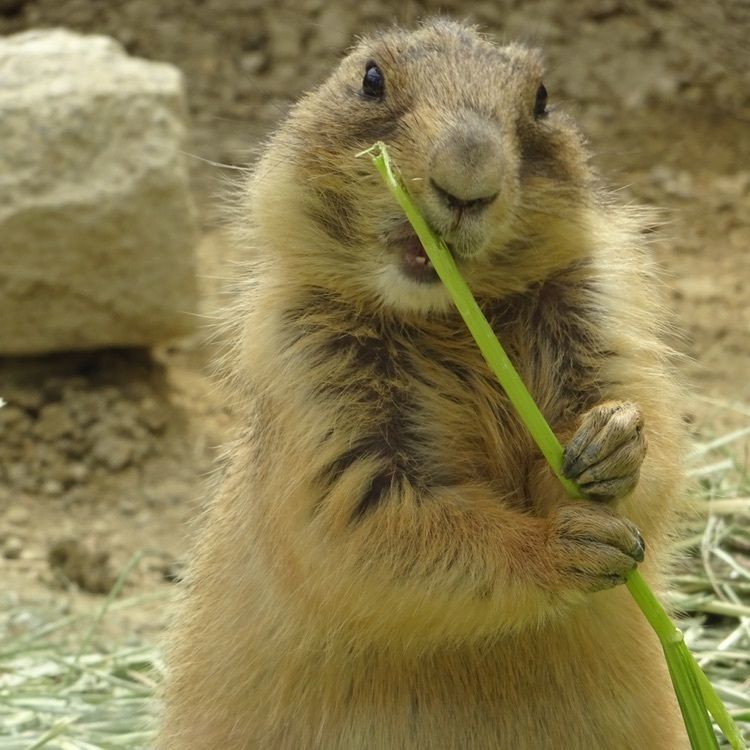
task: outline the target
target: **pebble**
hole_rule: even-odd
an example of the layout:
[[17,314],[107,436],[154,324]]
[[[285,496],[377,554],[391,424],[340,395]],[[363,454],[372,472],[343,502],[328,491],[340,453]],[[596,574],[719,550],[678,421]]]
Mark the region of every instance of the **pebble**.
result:
[[35,428],[35,433],[44,440],[51,441],[55,441],[64,436],[72,433],[76,426],[70,415],[67,405],[60,403],[52,403],[43,407],[40,412]]
[[55,479],[48,479],[42,483],[42,490],[46,495],[53,496],[58,496],[62,494],[64,490],[63,483]]
[[0,434],[11,429],[15,431],[28,427],[24,423],[28,421],[25,409],[9,404],[0,409]]
[[31,516],[30,510],[26,507],[21,505],[14,505],[9,508],[5,514],[5,522],[10,525],[17,525],[21,526],[27,524]]
[[96,461],[112,471],[118,471],[123,469],[130,464],[133,457],[134,448],[131,441],[115,435],[102,435],[96,439],[91,451],[91,457]]
[[3,543],[2,548],[2,554],[5,559],[11,560],[15,560],[20,558],[24,548],[24,542],[19,536],[8,536]]
[[70,482],[78,484],[84,482],[89,477],[90,473],[89,467],[85,464],[80,462],[74,462],[67,466],[66,477]]
[[14,404],[27,410],[34,411],[38,410],[44,403],[44,396],[42,392],[38,390],[15,388],[7,394],[6,399],[10,404]]

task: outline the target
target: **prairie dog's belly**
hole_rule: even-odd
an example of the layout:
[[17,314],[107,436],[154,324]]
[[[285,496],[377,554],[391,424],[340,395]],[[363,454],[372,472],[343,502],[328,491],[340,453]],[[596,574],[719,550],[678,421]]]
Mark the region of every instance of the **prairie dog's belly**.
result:
[[[574,750],[620,750],[639,747],[669,750],[687,750],[680,726],[660,719],[671,710],[671,699],[658,684],[637,682],[641,673],[661,658],[659,647],[648,628],[618,592],[606,592],[591,609],[600,626],[611,626],[607,638],[600,627],[591,628],[579,615],[550,628],[540,628],[532,640],[525,634],[488,643],[413,657],[385,656],[377,650],[338,664],[334,655],[327,664],[315,661],[297,673],[287,692],[276,696],[276,704],[287,707],[269,725],[261,724],[261,736],[249,728],[249,736],[257,737],[246,747],[281,748],[313,748],[321,750],[453,750],[459,748],[482,750],[558,750],[565,747]],[[607,610],[624,605],[623,615],[617,621]]]

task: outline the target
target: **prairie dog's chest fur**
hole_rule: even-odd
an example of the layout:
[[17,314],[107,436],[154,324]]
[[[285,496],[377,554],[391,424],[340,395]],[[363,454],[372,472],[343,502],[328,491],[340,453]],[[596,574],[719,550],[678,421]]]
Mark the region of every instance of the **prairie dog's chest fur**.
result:
[[[447,486],[481,481],[522,506],[527,502],[525,483],[536,454],[531,439],[457,314],[408,321],[358,310],[324,290],[307,290],[295,300],[280,300],[274,287],[256,310],[258,323],[265,319],[268,333],[245,356],[250,360],[270,365],[256,369],[259,389],[275,402],[294,403],[289,419],[307,427],[311,422],[329,425],[329,437],[321,437],[315,430],[303,432],[299,439],[300,460],[317,463],[317,456],[337,442],[339,454],[328,469],[333,476],[344,472],[348,464],[367,456],[382,461],[371,491],[361,498],[357,513],[373,509],[379,500],[378,492],[388,486],[393,476],[403,477],[416,487]],[[485,304],[485,312],[548,419],[556,423],[569,419],[597,394],[597,365],[602,358],[603,338],[595,330],[582,335],[580,310],[577,321],[569,313],[578,305],[585,305],[586,294],[572,270],[500,304]]]

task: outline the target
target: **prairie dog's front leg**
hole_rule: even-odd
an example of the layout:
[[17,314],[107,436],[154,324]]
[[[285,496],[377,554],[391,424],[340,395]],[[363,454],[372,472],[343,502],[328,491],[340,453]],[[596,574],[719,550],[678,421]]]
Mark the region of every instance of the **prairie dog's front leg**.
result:
[[578,484],[588,498],[605,501],[617,499],[633,491],[639,479],[641,465],[647,451],[647,441],[643,432],[643,419],[640,408],[635,403],[624,401],[607,401],[592,408],[582,416],[577,430],[565,448],[562,469],[564,475]]

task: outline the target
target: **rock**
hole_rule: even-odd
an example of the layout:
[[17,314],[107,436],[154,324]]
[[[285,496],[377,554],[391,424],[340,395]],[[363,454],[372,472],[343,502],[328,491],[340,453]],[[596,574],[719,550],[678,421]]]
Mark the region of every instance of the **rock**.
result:
[[15,505],[10,507],[5,515],[4,521],[9,525],[16,526],[24,526],[30,521],[31,514],[28,508],[22,505]]
[[50,568],[66,580],[74,583],[80,588],[85,591],[102,594],[108,593],[114,584],[116,577],[110,565],[108,552],[103,550],[91,550],[75,539],[63,539],[52,544],[48,550],[47,558]]
[[64,490],[64,486],[59,480],[55,479],[48,479],[43,482],[41,490],[45,493],[44,494],[51,496],[58,496],[62,494]]
[[128,439],[115,435],[111,435],[105,433],[95,439],[91,451],[91,457],[96,461],[111,471],[118,471],[129,465],[133,458],[133,445]]
[[130,58],[114,40],[100,36],[84,36],[60,29],[28,31],[0,39],[0,346],[0,354],[25,354],[115,346],[143,346],[190,331],[196,298],[193,251],[198,234],[182,149],[185,137],[185,107],[181,73],[171,65]]
[[55,441],[66,435],[71,434],[75,428],[75,424],[71,417],[67,408],[62,403],[54,403],[44,406],[41,410],[35,428],[36,434],[45,441]]
[[193,493],[193,488],[188,480],[170,477],[166,477],[144,487],[144,498],[149,505],[155,507],[163,507],[167,505],[174,505],[183,504],[189,501]]
[[20,462],[15,462],[8,464],[5,468],[5,472],[7,480],[10,484],[25,487],[27,484],[28,474],[26,466]]
[[167,423],[167,416],[156,400],[150,397],[145,397],[140,404],[140,408],[139,421],[151,432],[157,434],[163,433]]
[[88,467],[84,463],[78,462],[73,462],[66,467],[66,478],[70,484],[78,484],[84,482],[88,479],[90,472]]
[[5,430],[14,429],[12,430],[23,429],[21,427],[26,420],[26,414],[24,410],[14,406],[5,405],[0,412],[0,436]]
[[10,536],[4,540],[2,548],[2,556],[6,559],[15,560],[20,558],[24,548],[24,544],[23,540],[15,536]]
[[[7,400],[9,404],[14,404],[27,410],[34,411],[39,409],[44,402],[44,397],[42,393],[37,390],[14,388],[11,392],[7,394]],[[2,269],[0,269],[0,277],[2,273]],[[0,248],[3,246],[0,241]]]

